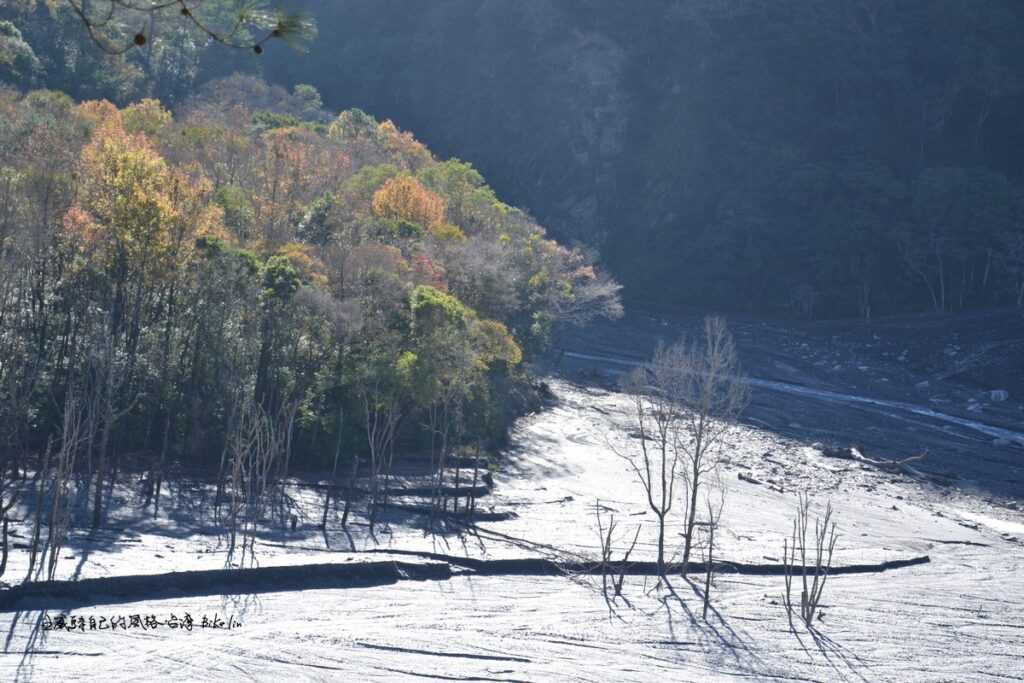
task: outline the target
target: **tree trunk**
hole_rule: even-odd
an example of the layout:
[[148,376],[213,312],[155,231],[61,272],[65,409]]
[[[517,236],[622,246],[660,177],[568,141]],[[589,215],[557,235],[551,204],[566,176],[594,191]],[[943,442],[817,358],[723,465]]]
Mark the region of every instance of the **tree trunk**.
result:
[[108,397],[106,412],[99,450],[94,495],[92,522],[92,529],[100,528],[102,521],[103,489],[107,466],[107,451],[113,424],[113,412],[111,404],[112,397]]
[[658,549],[657,560],[659,576],[664,578],[666,574],[665,566],[664,553],[665,519],[665,514],[658,514]]
[[2,554],[0,554],[0,576],[3,576],[6,570],[8,559],[8,519],[5,513],[2,520]]
[[349,515],[354,487],[358,474],[358,468],[359,460],[357,455],[353,454],[353,462],[352,471],[348,481],[345,498],[345,503],[341,523],[343,529],[347,527],[347,520]]

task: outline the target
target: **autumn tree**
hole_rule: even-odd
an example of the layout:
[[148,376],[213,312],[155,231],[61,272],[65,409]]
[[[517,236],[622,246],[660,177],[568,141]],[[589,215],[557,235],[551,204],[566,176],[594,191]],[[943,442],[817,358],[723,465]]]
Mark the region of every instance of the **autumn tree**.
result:
[[402,224],[411,224],[412,230],[420,232],[438,224],[443,220],[445,212],[444,202],[442,198],[426,189],[413,177],[402,175],[389,180],[373,195],[372,206],[374,214],[378,217],[392,222],[394,230],[402,230]]
[[[105,100],[76,103],[57,92],[0,93],[0,321],[0,516],[15,505],[28,472],[37,471],[63,492],[56,508],[38,518],[38,539],[60,541],[75,518],[64,504],[73,499],[89,500],[92,526],[103,525],[115,484],[137,483],[141,505],[159,516],[167,506],[166,485],[175,466],[187,464],[216,474],[215,519],[250,519],[238,496],[264,495],[284,517],[281,483],[294,468],[332,468],[324,524],[343,459],[352,465],[348,488],[352,494],[360,461],[370,462],[371,518],[383,501],[402,444],[434,440],[434,504],[443,510],[447,463],[460,446],[498,440],[518,412],[509,395],[528,392],[522,360],[539,349],[531,324],[577,323],[617,305],[614,284],[595,298],[585,292],[602,277],[586,253],[557,246],[529,216],[499,202],[477,173],[459,162],[438,162],[410,134],[358,112],[345,112],[326,127],[314,93],[305,88],[290,94],[245,77],[214,84],[176,116],[153,98],[119,108]],[[244,452],[257,423],[270,425],[276,446]],[[70,423],[77,447],[64,450],[58,437]],[[255,471],[260,486],[243,491]]]

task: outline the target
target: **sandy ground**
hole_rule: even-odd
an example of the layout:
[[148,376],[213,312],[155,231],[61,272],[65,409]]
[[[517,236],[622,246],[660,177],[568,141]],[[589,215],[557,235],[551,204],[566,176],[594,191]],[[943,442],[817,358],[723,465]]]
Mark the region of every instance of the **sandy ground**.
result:
[[[802,680],[921,681],[1018,680],[1024,678],[1024,514],[1007,507],[1004,498],[884,473],[849,461],[823,458],[810,442],[747,425],[731,433],[722,477],[727,487],[720,555],[736,560],[777,561],[800,489],[813,492],[816,510],[831,499],[841,535],[835,563],[871,562],[927,554],[932,563],[884,573],[831,577],[825,591],[823,617],[814,629],[790,625],[780,602],[782,578],[718,575],[709,620],[702,620],[696,588],[676,578],[674,597],[641,578],[626,580],[627,605],[620,601],[612,613],[593,580],[567,577],[455,577],[447,581],[408,581],[383,587],[186,598],[167,596],[142,602],[79,607],[69,612],[76,618],[154,615],[160,622],[189,613],[198,624],[190,631],[165,626],[111,631],[45,631],[42,611],[0,614],[6,639],[0,677],[11,680],[176,678],[182,680],[446,680],[501,681]],[[626,402],[619,394],[552,378],[556,404],[519,422],[492,495],[481,501],[484,507],[517,512],[515,520],[481,523],[481,536],[426,535],[415,517],[392,517],[390,527],[371,538],[359,517],[348,536],[335,527],[326,539],[316,529],[318,494],[294,488],[306,515],[297,532],[269,532],[256,549],[260,565],[382,559],[355,551],[373,548],[421,549],[483,557],[521,557],[531,550],[495,540],[494,532],[583,554],[596,552],[595,501],[619,519],[621,544],[641,526],[637,557],[653,558],[654,526],[625,463],[613,453],[631,445],[618,426],[627,420]],[[167,516],[154,521],[126,514],[101,541],[71,538],[59,574],[83,577],[222,567],[223,543],[199,511],[188,508],[189,488],[168,498]],[[202,614],[238,624],[229,630],[198,627]],[[24,552],[15,552],[6,578],[24,574]],[[764,482],[756,486],[738,479],[741,472]],[[679,526],[669,533],[678,551]]]

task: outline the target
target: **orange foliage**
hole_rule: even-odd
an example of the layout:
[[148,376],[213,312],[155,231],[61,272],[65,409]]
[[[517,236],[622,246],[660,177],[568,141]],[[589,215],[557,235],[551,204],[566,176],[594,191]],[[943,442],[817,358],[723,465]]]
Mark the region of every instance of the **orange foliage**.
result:
[[374,195],[372,202],[373,213],[379,217],[392,220],[404,220],[430,228],[444,219],[446,205],[441,197],[426,189],[412,176],[398,176],[387,181]]
[[264,132],[258,147],[254,172],[253,202],[257,223],[262,227],[262,237],[272,243],[286,242],[295,236],[291,233],[312,200],[333,185],[349,164],[349,158],[332,146],[323,144],[323,140],[314,132],[298,128],[278,128]]
[[387,120],[378,125],[378,133],[386,150],[394,161],[411,171],[415,171],[431,161],[432,156],[425,146],[414,138],[409,132],[400,132],[392,121]]
[[413,284],[420,285],[428,285],[440,291],[447,292],[448,288],[445,278],[445,272],[444,268],[427,257],[423,255],[416,255],[412,257],[410,264]]
[[171,169],[144,135],[125,132],[119,111],[111,112],[105,102],[89,108],[87,116],[99,121],[90,141],[82,150],[78,167],[81,180],[77,200],[64,217],[64,240],[78,251],[109,267],[121,277],[149,279],[168,276],[182,266],[192,253],[197,236],[224,236],[221,211],[211,203],[212,185],[203,175],[198,165]]

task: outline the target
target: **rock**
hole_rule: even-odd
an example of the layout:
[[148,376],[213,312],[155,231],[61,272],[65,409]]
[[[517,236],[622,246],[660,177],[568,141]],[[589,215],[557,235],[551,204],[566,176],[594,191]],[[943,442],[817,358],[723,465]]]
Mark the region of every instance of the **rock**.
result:
[[991,401],[998,402],[1006,401],[1009,397],[1008,391],[1000,389],[996,389],[998,390],[993,390],[987,393]]

